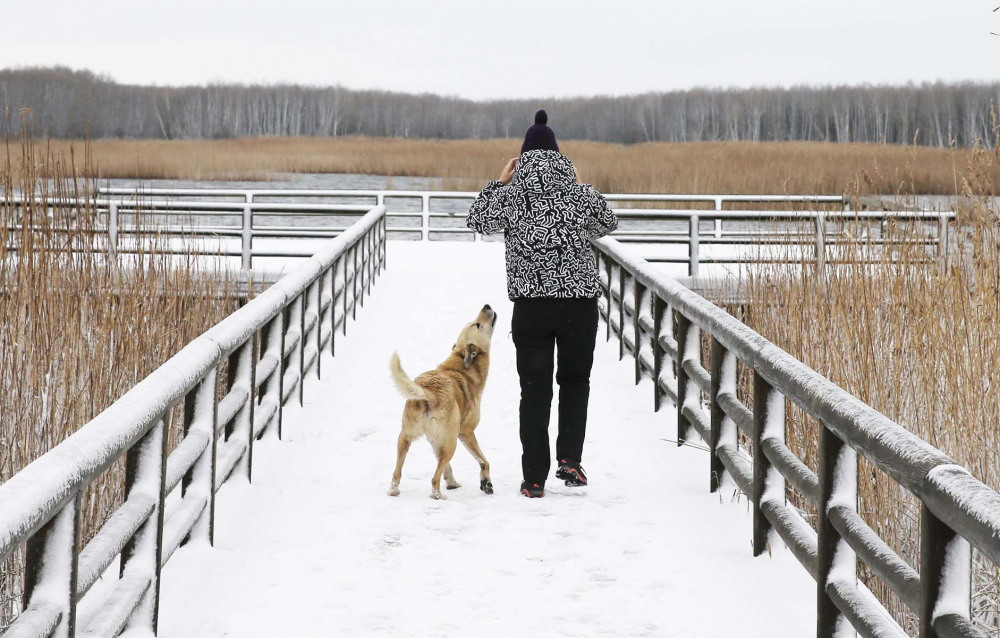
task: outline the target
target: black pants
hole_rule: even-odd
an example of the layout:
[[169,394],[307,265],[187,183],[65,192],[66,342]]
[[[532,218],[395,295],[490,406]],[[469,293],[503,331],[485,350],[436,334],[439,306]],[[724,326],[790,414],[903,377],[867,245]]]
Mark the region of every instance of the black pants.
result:
[[548,430],[553,392],[553,351],[558,351],[558,368],[555,376],[559,386],[558,438],[556,445],[556,458],[579,462],[582,458],[586,427],[591,373],[598,321],[597,299],[528,298],[515,300],[512,321],[512,331],[521,386],[520,417],[520,436],[523,448],[522,467],[524,480],[530,483],[544,484],[550,468],[550,454]]

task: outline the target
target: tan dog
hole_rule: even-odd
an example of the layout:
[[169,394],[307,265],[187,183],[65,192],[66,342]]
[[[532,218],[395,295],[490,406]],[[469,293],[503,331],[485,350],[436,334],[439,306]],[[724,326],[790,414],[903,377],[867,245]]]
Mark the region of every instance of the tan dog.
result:
[[407,398],[402,419],[402,427],[397,444],[397,461],[388,495],[398,497],[402,466],[412,441],[423,435],[428,439],[438,460],[437,467],[432,479],[432,498],[443,499],[440,489],[440,481],[443,473],[448,490],[461,487],[455,480],[450,463],[460,440],[480,465],[480,489],[487,494],[493,493],[488,464],[480,449],[474,433],[480,418],[480,399],[488,376],[490,343],[497,316],[489,305],[485,305],[474,320],[463,328],[448,358],[435,369],[410,379],[401,368],[398,354],[393,354],[390,364],[393,379],[401,393]]

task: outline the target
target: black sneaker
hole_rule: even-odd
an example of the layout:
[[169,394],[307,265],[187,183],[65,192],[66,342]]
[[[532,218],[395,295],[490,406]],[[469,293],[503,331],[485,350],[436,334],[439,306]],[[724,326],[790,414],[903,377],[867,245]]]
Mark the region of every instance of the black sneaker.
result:
[[529,498],[540,498],[545,496],[544,489],[544,484],[540,484],[536,483],[530,484],[526,481],[521,482],[521,488],[520,493]]
[[588,480],[585,472],[579,463],[564,459],[559,461],[559,466],[555,473],[555,477],[565,481],[565,485],[570,486],[588,486]]

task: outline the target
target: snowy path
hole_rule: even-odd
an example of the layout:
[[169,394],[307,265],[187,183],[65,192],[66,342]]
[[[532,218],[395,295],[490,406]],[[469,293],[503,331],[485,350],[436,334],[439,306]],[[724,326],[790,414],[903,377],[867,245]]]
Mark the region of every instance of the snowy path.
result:
[[[323,360],[324,379],[307,381],[305,407],[285,411],[284,442],[269,438],[254,448],[254,486],[232,482],[219,491],[216,546],[189,544],[175,555],[162,574],[161,638],[327,636],[678,636],[804,637],[813,633],[815,584],[783,547],[770,558],[751,558],[749,509],[744,498],[734,503],[731,488],[720,497],[708,493],[707,452],[662,441],[675,433],[670,407],[654,416],[648,383],[634,387],[632,361],[618,362],[617,343],[598,340],[585,464],[593,484],[574,491],[551,479],[547,499],[529,500],[519,496],[518,386],[509,331],[511,304],[506,300],[501,244],[391,243],[387,270],[337,346],[337,358]],[[500,312],[478,438],[491,464],[496,494],[488,498],[477,489],[478,464],[460,447],[452,464],[462,489],[447,491],[447,502],[428,499],[433,460],[427,443],[415,443],[404,467],[400,498],[387,497],[402,404],[388,377],[387,361],[395,348],[412,376],[443,360],[460,328],[486,301]]]

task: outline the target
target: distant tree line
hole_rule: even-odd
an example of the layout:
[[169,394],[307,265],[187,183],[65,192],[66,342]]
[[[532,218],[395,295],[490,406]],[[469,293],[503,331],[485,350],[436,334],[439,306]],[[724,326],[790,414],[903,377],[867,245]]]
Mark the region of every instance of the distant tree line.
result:
[[160,87],[121,84],[94,73],[58,67],[0,70],[0,105],[16,130],[20,109],[32,109],[36,135],[66,138],[96,137],[190,139],[247,136],[332,136],[355,135],[452,139],[521,137],[538,108],[546,108],[559,138],[624,143],[663,141],[814,141],[969,146],[979,139],[993,145],[998,139],[992,116],[994,104],[1000,99],[1000,83],[941,83],[899,86],[846,86],[734,89],[697,89],[619,97],[589,97],[477,101],[436,95],[285,84],[263,85],[215,84],[204,86]]

